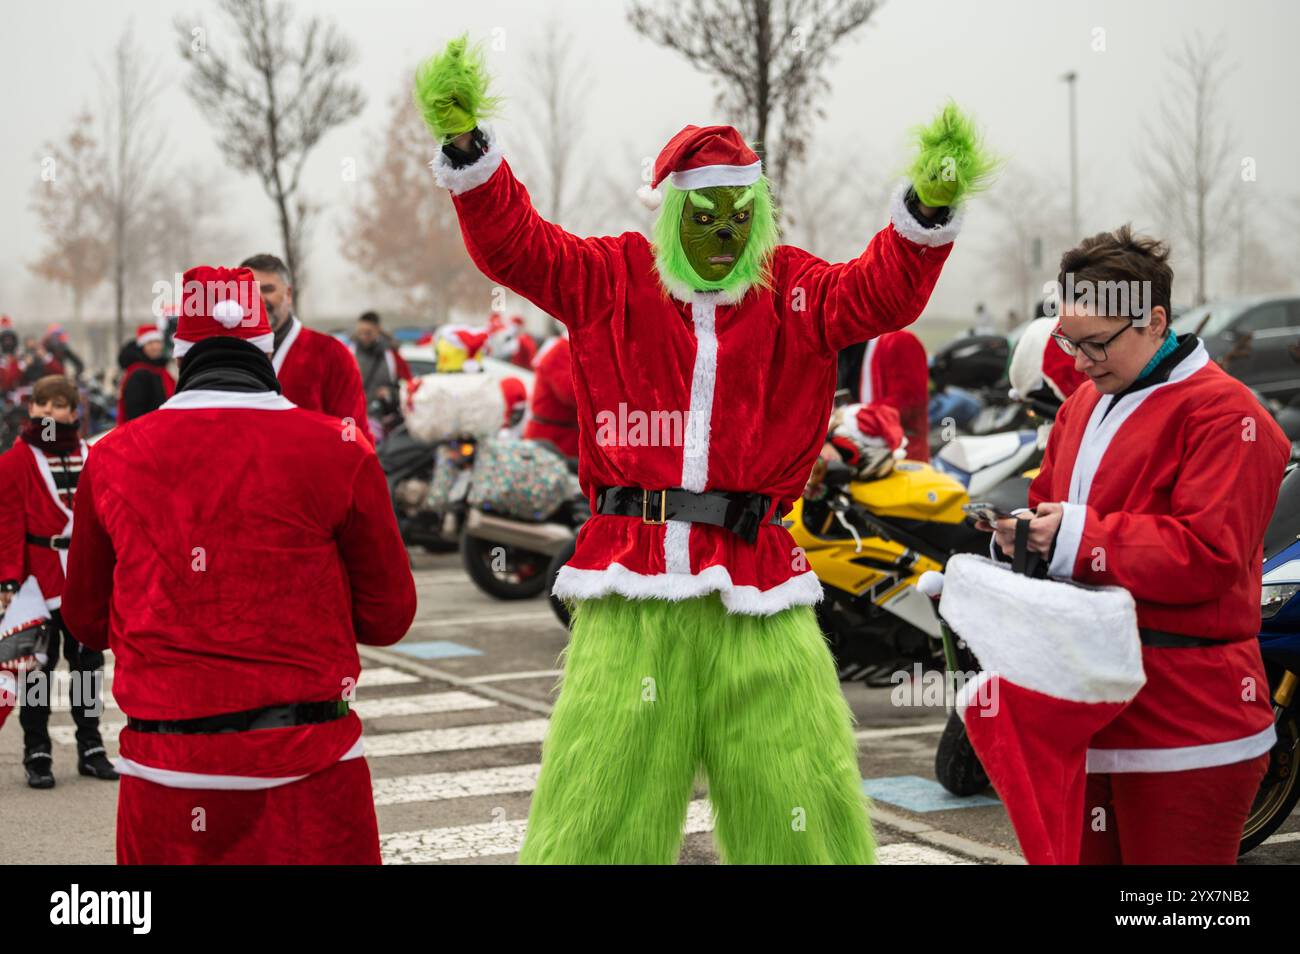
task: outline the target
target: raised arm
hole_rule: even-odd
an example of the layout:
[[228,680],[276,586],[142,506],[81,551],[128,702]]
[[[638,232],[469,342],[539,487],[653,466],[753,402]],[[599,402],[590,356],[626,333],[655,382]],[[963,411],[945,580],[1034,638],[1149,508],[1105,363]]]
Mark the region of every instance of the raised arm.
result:
[[620,238],[580,238],[545,220],[534,209],[526,189],[517,181],[492,134],[478,126],[495,109],[495,100],[487,94],[487,79],[480,51],[468,49],[465,36],[450,42],[442,52],[425,63],[416,74],[415,98],[425,120],[442,148],[433,166],[437,182],[451,191],[467,249],[476,265],[489,278],[527,298],[572,329],[589,314],[612,303],[625,279]]
[[814,335],[824,349],[835,354],[845,347],[906,326],[921,315],[962,223],[964,198],[987,185],[997,163],[985,150],[971,120],[949,102],[930,125],[916,129],[917,152],[909,173],[911,181],[895,190],[890,210],[890,223],[873,237],[862,255],[850,262],[831,264],[809,254],[787,249],[778,266],[778,287],[785,310],[797,317],[801,309],[812,323]]

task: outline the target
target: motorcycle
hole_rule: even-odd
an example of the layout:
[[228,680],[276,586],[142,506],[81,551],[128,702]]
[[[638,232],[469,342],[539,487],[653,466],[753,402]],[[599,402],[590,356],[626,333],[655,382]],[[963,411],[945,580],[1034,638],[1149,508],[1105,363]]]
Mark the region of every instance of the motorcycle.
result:
[[1270,752],[1270,763],[1245,823],[1240,851],[1242,855],[1257,847],[1273,834],[1290,815],[1300,797],[1300,786],[1297,782],[1297,760],[1300,756],[1300,693],[1296,692],[1300,669],[1300,553],[1300,469],[1292,468],[1282,482],[1274,514],[1265,534],[1261,606],[1262,623],[1259,639],[1272,701],[1277,740]]
[[[457,551],[476,445],[472,439],[431,444],[418,440],[407,431],[405,425],[398,425],[377,450],[381,466],[385,472],[403,540],[408,545],[421,547],[432,554]],[[455,475],[448,497],[452,504],[450,511],[437,510],[428,505],[428,494],[434,478],[434,468],[440,446],[445,448],[444,456]]]

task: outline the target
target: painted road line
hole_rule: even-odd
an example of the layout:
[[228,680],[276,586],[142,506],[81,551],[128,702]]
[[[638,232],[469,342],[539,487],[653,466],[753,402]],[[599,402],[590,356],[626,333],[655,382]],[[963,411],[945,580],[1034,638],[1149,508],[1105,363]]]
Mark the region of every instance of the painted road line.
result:
[[482,651],[459,643],[443,640],[432,640],[422,641],[416,640],[392,647],[396,652],[419,659],[427,659],[448,658],[483,655]]
[[1272,835],[1260,845],[1274,845],[1300,841],[1300,831],[1293,831]]
[[887,865],[972,865],[977,863],[929,846],[903,843],[898,843],[877,847],[876,851],[877,863]]
[[476,684],[538,678],[553,678],[562,675],[563,670],[557,669],[552,669],[492,674],[467,678],[466,682]]
[[548,723],[545,719],[529,720],[452,728],[368,735],[364,739],[365,753],[368,758],[379,758],[408,755],[425,754],[512,745],[539,743],[544,739]]
[[418,676],[387,666],[379,666],[372,668],[363,668],[360,673],[359,688],[387,686],[417,683],[421,681]]
[[971,858],[992,863],[1020,865],[1026,864],[1023,857],[1016,853],[994,846],[984,844],[934,827],[928,823],[901,815],[874,804],[870,813],[874,825],[886,827],[910,836],[912,840],[927,843],[943,849],[949,849]]
[[504,689],[489,685],[476,686],[463,676],[442,670],[423,662],[394,652],[389,648],[359,646],[358,650],[362,658],[371,662],[387,664],[419,675],[427,679],[435,679],[451,685],[474,689],[478,693],[523,710],[547,716],[551,713],[552,707],[549,703],[535,699]]
[[[522,845],[527,822],[523,819],[385,834],[380,837],[382,858],[385,864],[424,864],[480,857],[517,855]],[[712,827],[711,813],[708,801],[698,800],[688,806],[685,830],[687,834],[710,831]]]
[[913,735],[938,734],[944,730],[947,722],[937,722],[918,725],[911,725],[877,729],[866,729],[855,732],[855,738],[861,741]]
[[363,719],[376,719],[385,717],[408,716],[488,708],[493,708],[498,705],[495,701],[465,692],[451,691],[446,692],[401,696],[370,700],[363,700],[353,703],[352,708]]
[[536,786],[540,765],[535,763],[492,768],[375,779],[373,785],[375,806],[439,801],[457,798],[513,793],[531,792]]
[[482,614],[465,617],[452,617],[414,622],[408,632],[413,632],[450,627],[470,627],[488,624],[502,623],[550,621],[558,627],[559,623],[553,612],[548,609],[519,613],[490,615]]
[[952,794],[935,780],[913,775],[864,779],[862,785],[864,793],[874,801],[883,801],[916,813],[967,809],[983,807],[1000,807],[1002,803],[998,799],[979,794],[964,797]]

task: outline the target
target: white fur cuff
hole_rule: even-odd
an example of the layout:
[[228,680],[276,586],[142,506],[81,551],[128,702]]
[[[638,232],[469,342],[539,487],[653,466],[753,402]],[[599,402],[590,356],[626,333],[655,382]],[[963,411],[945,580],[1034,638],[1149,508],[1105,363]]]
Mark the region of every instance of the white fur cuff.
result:
[[453,195],[459,195],[469,191],[487,182],[499,167],[504,157],[495,136],[487,128],[481,128],[489,145],[488,151],[476,161],[460,168],[455,168],[440,147],[435,159],[430,162],[437,184],[450,190]]
[[937,228],[932,228],[920,221],[907,209],[905,198],[910,187],[910,183],[904,182],[896,188],[891,198],[890,209],[890,220],[896,232],[905,239],[917,244],[930,247],[938,247],[952,243],[960,230],[964,216],[964,207],[959,206],[951,210],[948,222]]
[[1073,579],[1074,569],[1086,522],[1088,509],[1086,505],[1074,503],[1062,503],[1063,515],[1057,534],[1053,558],[1048,570],[1049,576],[1065,579]]

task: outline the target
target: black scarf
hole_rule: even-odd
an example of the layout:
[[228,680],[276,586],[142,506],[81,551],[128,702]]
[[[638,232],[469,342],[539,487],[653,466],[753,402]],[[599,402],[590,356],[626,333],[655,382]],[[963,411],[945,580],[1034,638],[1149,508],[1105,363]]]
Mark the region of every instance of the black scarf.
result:
[[48,454],[65,456],[80,451],[80,435],[78,422],[64,423],[49,421],[54,424],[53,440],[45,441],[44,436],[47,426],[46,418],[29,418],[20,433],[22,439],[28,446],[39,449]]
[[233,337],[220,336],[203,340],[192,347],[181,360],[176,392],[191,390],[212,390],[246,392],[281,391],[270,357],[250,343]]

